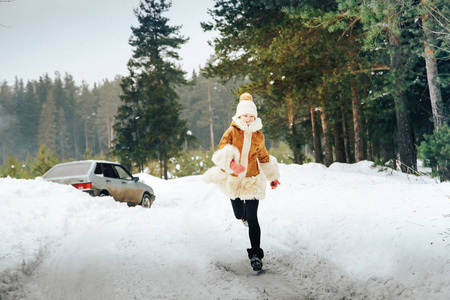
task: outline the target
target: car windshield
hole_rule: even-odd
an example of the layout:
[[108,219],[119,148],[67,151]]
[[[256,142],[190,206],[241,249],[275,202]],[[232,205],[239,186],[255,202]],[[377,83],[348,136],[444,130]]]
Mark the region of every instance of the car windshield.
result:
[[86,175],[90,169],[90,168],[92,164],[91,162],[82,162],[84,163],[66,164],[62,165],[58,165],[56,166],[43,176],[43,178],[48,179],[52,178],[67,177],[83,175]]

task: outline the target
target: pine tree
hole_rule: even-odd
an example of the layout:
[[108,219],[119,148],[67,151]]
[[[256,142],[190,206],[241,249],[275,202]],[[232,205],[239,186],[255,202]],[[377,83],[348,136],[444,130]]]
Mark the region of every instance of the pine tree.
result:
[[74,80],[72,76],[66,73],[63,79],[64,91],[64,101],[62,106],[66,120],[66,126],[67,126],[65,139],[66,157],[76,157],[76,148],[77,150],[76,141],[76,137],[77,111],[76,102],[77,88],[75,84]]
[[56,152],[57,127],[56,116],[57,112],[56,107],[56,103],[54,95],[52,89],[47,95],[47,100],[43,106],[40,116],[40,120],[38,130],[38,138],[40,145],[45,144],[50,151]]
[[161,177],[168,178],[168,160],[180,151],[187,131],[186,122],[180,119],[181,106],[178,102],[178,96],[174,88],[178,85],[186,84],[183,71],[174,64],[180,58],[176,50],[188,40],[179,35],[180,26],[168,26],[168,18],[161,15],[171,7],[171,2],[163,0],[142,0],[134,12],[139,22],[139,27],[132,27],[132,36],[129,43],[133,48],[133,55],[128,64],[130,75],[124,78],[121,85],[122,91],[121,99],[123,103],[119,108],[114,128],[116,132],[115,149],[114,153],[128,164],[135,163],[141,171],[145,163],[151,158],[159,160],[162,172]]
[[39,149],[38,138],[38,130],[41,108],[42,108],[38,101],[36,93],[36,81],[32,82],[28,81],[26,85],[24,99],[24,104],[22,108],[23,112],[23,119],[21,123],[21,127],[26,143],[26,147],[27,155],[35,155]]
[[401,170],[405,173],[412,173],[417,170],[417,167],[412,126],[410,114],[410,108],[408,105],[408,100],[406,82],[404,77],[405,71],[405,66],[404,55],[402,52],[402,39],[401,35],[398,31],[400,28],[400,22],[394,7],[390,12],[391,16],[392,26],[393,26],[389,36],[389,44],[392,49],[390,54],[391,58],[392,76],[392,83],[396,88],[394,92],[394,100],[396,113],[398,134],[398,142],[400,157]]
[[56,143],[56,152],[62,159],[66,159],[70,156],[68,154],[69,150],[68,143],[70,139],[69,138],[67,116],[73,114],[73,107],[71,107],[73,104],[69,106],[68,100],[65,88],[58,72],[56,72],[56,77],[53,84],[53,95],[55,102],[55,125],[56,133],[55,137]]
[[89,85],[83,80],[80,94],[77,99],[78,115],[78,130],[79,134],[80,154],[95,149],[96,143],[96,132],[97,126],[96,118],[98,107],[98,98],[95,94],[96,86],[94,86],[93,90],[89,90]]
[[15,82],[14,87],[13,97],[14,105],[12,113],[15,117],[13,121],[10,125],[15,129],[16,138],[10,141],[12,148],[21,151],[14,155],[23,155],[25,138],[24,137],[26,129],[22,128],[21,124],[24,120],[23,114],[24,100],[24,95],[25,93],[23,80],[20,80],[16,78]]
[[3,81],[0,86],[0,145],[1,161],[5,162],[9,154],[14,151],[9,142],[14,139],[14,134],[13,127],[10,126],[10,124],[13,120],[14,116],[13,112],[14,112],[13,92],[10,86],[8,86],[7,82]]
[[51,168],[60,162],[59,158],[54,151],[51,150],[47,148],[45,144],[42,144],[39,149],[39,152],[37,158],[33,161],[32,171],[35,176],[41,176]]
[[102,85],[98,87],[99,97],[99,108],[98,112],[97,125],[99,137],[99,143],[100,151],[104,153],[108,153],[112,145],[112,128],[114,121],[114,115],[116,114],[117,110],[121,103],[120,98],[121,89],[120,86],[121,76],[117,76],[113,81],[105,80]]

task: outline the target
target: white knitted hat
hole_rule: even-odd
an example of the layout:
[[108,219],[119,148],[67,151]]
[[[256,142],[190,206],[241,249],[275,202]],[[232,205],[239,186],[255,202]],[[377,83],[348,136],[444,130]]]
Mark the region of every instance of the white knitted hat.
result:
[[239,117],[245,114],[249,114],[255,116],[253,117],[257,118],[257,108],[255,104],[251,95],[252,94],[247,93],[243,93],[240,97],[240,101],[237,107],[236,113],[236,117]]

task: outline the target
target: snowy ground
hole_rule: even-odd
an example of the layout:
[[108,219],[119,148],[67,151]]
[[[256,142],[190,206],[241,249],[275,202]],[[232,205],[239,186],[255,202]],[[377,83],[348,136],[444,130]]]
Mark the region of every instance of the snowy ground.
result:
[[249,245],[246,226],[234,218],[229,200],[214,186],[203,183],[199,175],[166,181],[143,174],[137,175],[154,188],[157,198],[152,209],[130,208],[109,198],[93,198],[71,187],[38,180],[0,178],[0,299],[303,299],[448,299],[450,292],[450,183],[437,183],[430,178],[409,176],[397,172],[373,170],[369,161],[352,165],[334,164],[329,168],[317,164],[297,165],[281,165],[281,186],[275,190],[267,190],[267,199],[260,202],[259,215],[262,231],[262,246],[266,254],[263,274],[252,272],[245,250]]

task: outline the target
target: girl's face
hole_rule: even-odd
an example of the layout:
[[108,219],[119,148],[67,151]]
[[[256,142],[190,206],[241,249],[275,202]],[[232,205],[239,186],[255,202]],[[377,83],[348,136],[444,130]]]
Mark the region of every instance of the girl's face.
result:
[[255,119],[255,117],[253,115],[249,114],[244,114],[239,117],[239,118],[247,124],[248,124],[254,121]]

